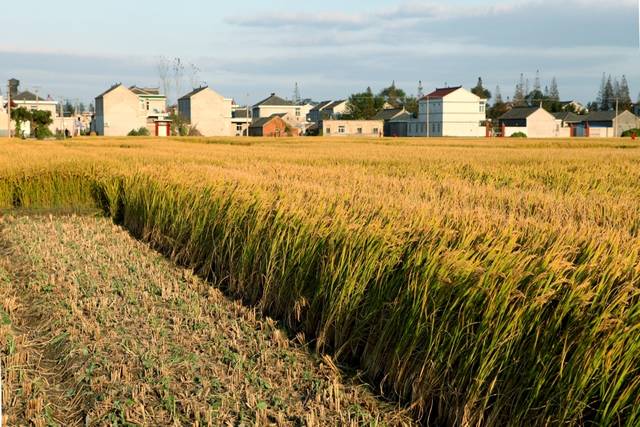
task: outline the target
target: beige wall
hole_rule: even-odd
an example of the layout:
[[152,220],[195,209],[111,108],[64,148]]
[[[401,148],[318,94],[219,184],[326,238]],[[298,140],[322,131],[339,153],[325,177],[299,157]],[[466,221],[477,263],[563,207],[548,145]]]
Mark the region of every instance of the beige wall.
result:
[[131,130],[146,127],[147,119],[146,109],[141,108],[138,96],[124,86],[120,86],[106,94],[101,99],[96,99],[96,108],[95,131],[101,136],[126,136]]
[[423,136],[427,135],[438,137],[442,136],[461,137],[486,137],[486,128],[480,124],[486,119],[486,101],[477,96],[464,88],[461,88],[445,96],[446,97],[419,101],[419,121],[425,126],[415,126],[414,129],[424,130]]
[[165,113],[167,109],[166,104],[166,97],[162,97],[158,98],[154,97],[153,98],[149,97],[150,98],[140,95],[141,108],[146,111],[146,116],[157,116],[158,114]]
[[8,116],[7,112],[0,107],[0,136],[9,136],[9,129],[7,128],[8,124]]
[[13,101],[17,106],[13,108],[18,108],[22,107],[28,110],[32,110],[49,111],[51,114],[52,119],[57,116],[57,103],[54,101],[39,100],[41,101]]
[[372,120],[326,120],[322,122],[323,126],[322,132],[324,136],[341,137],[380,137],[382,134],[384,125],[384,121]]
[[180,104],[186,107],[188,111],[180,113],[204,136],[231,136],[235,135],[235,128],[231,125],[232,113],[232,99],[226,99],[211,89],[208,88],[197,93],[191,97],[189,102]]

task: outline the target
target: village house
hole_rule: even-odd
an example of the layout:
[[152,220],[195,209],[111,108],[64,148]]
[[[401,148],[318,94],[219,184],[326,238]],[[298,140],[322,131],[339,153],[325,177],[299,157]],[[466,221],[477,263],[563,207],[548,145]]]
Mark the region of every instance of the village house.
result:
[[400,108],[383,109],[374,116],[371,120],[382,120],[384,123],[384,128],[383,133],[385,137],[404,137],[408,136],[408,123],[413,120],[413,115],[407,111],[404,107]]
[[515,107],[508,111],[499,118],[498,122],[501,128],[501,136],[509,137],[516,133],[522,133],[531,138],[569,137],[571,132],[570,128],[564,128],[558,123],[553,115],[541,107]]
[[131,86],[129,89],[138,96],[142,109],[146,111],[148,117],[163,117],[167,115],[167,100],[166,95],[160,94],[160,88],[143,88],[135,86]]
[[235,136],[248,136],[248,130],[251,124],[252,120],[250,116],[250,111],[247,107],[233,106],[232,109],[232,131],[234,131]]
[[581,122],[576,125],[575,135],[582,137],[620,137],[626,130],[636,129],[640,126],[638,117],[629,111],[618,112],[617,116],[615,111],[599,111],[593,112],[581,117]]
[[569,137],[575,137],[577,127],[582,121],[583,116],[581,116],[575,113],[567,111],[553,113],[557,126],[561,129],[568,129],[568,135],[566,130],[560,131],[559,134],[568,136]]
[[255,121],[260,118],[265,118],[270,117],[274,114],[288,114],[292,119],[293,126],[298,129],[300,134],[304,134],[310,123],[307,119],[313,107],[311,104],[297,105],[290,101],[285,100],[272,93],[269,97],[259,102],[252,107],[252,117]]
[[293,127],[282,118],[283,114],[274,114],[269,117],[264,117],[255,119],[249,128],[249,135],[256,137],[282,137],[299,136],[300,134],[299,129]]
[[322,135],[329,137],[383,137],[383,132],[384,122],[381,120],[324,120],[322,123]]
[[437,89],[419,100],[418,122],[407,122],[409,136],[456,137],[481,137],[486,136],[486,128],[484,124],[486,120],[486,100],[481,98],[460,86]]
[[108,136],[115,137],[128,135],[130,131],[147,127],[147,110],[141,105],[140,98],[133,91],[121,84],[117,84],[95,98],[95,115],[92,124],[92,129],[98,136]]
[[235,135],[236,130],[232,128],[232,100],[224,97],[206,86],[195,89],[179,99],[178,104],[179,115],[191,125],[192,129],[196,129],[202,136],[231,136]]

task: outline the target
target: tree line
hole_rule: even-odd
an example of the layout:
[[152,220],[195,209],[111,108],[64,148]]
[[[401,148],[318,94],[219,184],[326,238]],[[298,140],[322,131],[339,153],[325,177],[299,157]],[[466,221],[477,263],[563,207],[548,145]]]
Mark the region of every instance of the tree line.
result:
[[[483,80],[480,76],[471,92],[488,101],[487,118],[496,119],[515,106],[539,106],[552,113],[565,111],[583,114],[589,111],[613,111],[617,107],[619,111],[632,110],[633,106],[628,81],[625,75],[619,77],[603,74],[597,98],[585,105],[585,109],[581,109],[575,105],[561,102],[560,89],[555,76],[549,82],[543,85],[539,71],[532,81],[521,73],[515,87],[513,97],[504,99],[500,87],[496,86],[494,94],[484,86]],[[348,112],[344,118],[357,119],[370,119],[385,108],[405,108],[409,113],[418,114],[418,102],[423,96],[421,83],[419,83],[417,95],[408,96],[404,90],[397,87],[395,82],[375,94],[369,86],[364,92],[352,94],[348,99]]]

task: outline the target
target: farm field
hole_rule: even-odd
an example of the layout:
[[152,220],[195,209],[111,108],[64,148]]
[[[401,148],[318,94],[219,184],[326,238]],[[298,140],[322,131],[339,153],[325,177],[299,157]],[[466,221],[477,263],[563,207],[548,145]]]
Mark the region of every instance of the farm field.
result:
[[3,350],[5,425],[66,426],[97,425],[366,425],[411,425],[411,420],[405,413],[376,399],[369,390],[340,375],[330,359],[316,360],[298,343],[292,342],[271,319],[258,317],[254,311],[225,298],[219,290],[185,270],[181,270],[104,218],[67,216],[7,216],[0,220],[0,290],[3,320],[0,333]]
[[[8,212],[100,210],[139,239],[227,294],[270,316],[340,365],[354,368],[392,400],[401,399],[417,421],[438,425],[556,425],[560,424],[639,425],[640,419],[640,144],[631,141],[565,140],[353,140],[308,139],[284,140],[77,139],[70,142],[0,141],[0,208]],[[85,240],[83,220],[22,218],[7,219],[9,234],[33,227],[32,234],[11,240],[27,248],[56,223],[76,231],[50,245],[41,242],[36,255],[56,245],[74,250],[74,240]],[[376,403],[360,404],[364,413],[327,411],[328,420],[368,421],[349,417],[362,416],[392,424],[405,422],[396,410],[377,412]],[[191,307],[182,313],[178,306],[172,335],[192,326]],[[189,279],[172,282],[171,295],[193,292]],[[275,403],[264,400],[255,417],[268,415]],[[135,275],[128,292],[148,285]],[[76,252],[96,257],[102,244]],[[240,397],[230,403],[232,418],[242,406]],[[346,391],[346,395],[367,399],[364,392]],[[178,340],[177,334],[164,338],[167,347]],[[109,268],[126,268],[120,257]],[[103,320],[118,329],[118,317]],[[125,408],[120,413],[133,417],[138,411]],[[106,236],[104,220],[95,225]],[[196,414],[195,402],[184,413]],[[4,343],[5,359],[12,345]],[[196,310],[193,318],[208,317]],[[119,242],[127,239],[114,230]]]

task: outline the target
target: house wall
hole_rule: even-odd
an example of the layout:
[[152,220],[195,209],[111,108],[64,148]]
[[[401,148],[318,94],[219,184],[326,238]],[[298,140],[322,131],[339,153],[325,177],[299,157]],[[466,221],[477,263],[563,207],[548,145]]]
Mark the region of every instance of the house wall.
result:
[[525,133],[531,138],[546,138],[559,137],[560,128],[556,121],[555,117],[543,109],[539,109],[527,118],[527,129]]
[[13,101],[17,106],[13,108],[24,108],[30,111],[36,110],[45,111],[49,111],[52,118],[57,116],[57,103],[54,101],[41,100],[36,102],[37,101],[21,101]]
[[[425,136],[427,135],[437,137],[441,136],[464,137],[484,137],[486,133],[486,128],[480,124],[486,120],[486,101],[463,88],[461,88],[442,98],[419,100],[419,121],[425,123]],[[426,128],[428,122],[429,129]]]
[[126,136],[131,130],[146,127],[146,111],[141,108],[138,96],[123,86],[121,86],[107,93],[101,98],[96,99],[96,123],[95,130],[99,136]]
[[384,129],[384,121],[380,120],[326,120],[322,122],[322,131],[324,136],[333,137],[381,137]]
[[[236,133],[231,124],[232,116],[232,100],[225,98],[211,89],[205,89],[192,96],[187,107],[187,117],[192,126],[196,127],[199,132],[204,136],[232,136]],[[182,107],[180,107],[180,115],[183,115]],[[183,101],[179,106],[186,105]]]
[[141,104],[141,108],[147,112],[147,116],[156,116],[160,113],[165,113],[167,109],[166,104],[166,97],[162,96],[158,97],[148,97],[139,95],[140,102]]
[[1,109],[2,101],[0,97],[0,137],[5,137],[9,136],[9,129],[7,128],[8,124],[8,114],[5,110]]

